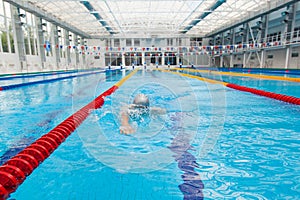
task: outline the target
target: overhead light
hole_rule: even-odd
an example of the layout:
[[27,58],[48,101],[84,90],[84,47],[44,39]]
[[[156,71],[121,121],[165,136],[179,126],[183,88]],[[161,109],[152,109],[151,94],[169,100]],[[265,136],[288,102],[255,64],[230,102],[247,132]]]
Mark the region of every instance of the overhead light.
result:
[[258,25],[262,24],[262,20],[261,22],[260,20],[255,23]]
[[290,14],[289,13],[288,11],[285,11],[281,13],[282,16],[286,16]]
[[288,19],[284,19],[280,22],[284,23],[288,23],[289,20]]
[[44,26],[47,26],[47,23],[43,23],[40,25]]
[[25,18],[27,16],[24,14],[19,14],[19,17]]
[[251,27],[253,30],[262,30],[262,27],[260,26],[255,26]]

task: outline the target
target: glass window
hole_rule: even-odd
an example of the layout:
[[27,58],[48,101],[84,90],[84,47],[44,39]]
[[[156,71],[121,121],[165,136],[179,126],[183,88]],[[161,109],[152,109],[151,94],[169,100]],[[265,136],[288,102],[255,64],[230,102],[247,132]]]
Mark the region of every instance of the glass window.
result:
[[173,46],[173,39],[172,38],[170,39],[171,38],[167,39],[167,46]]
[[120,47],[120,39],[114,39],[114,47]]
[[298,57],[299,55],[299,53],[297,52],[292,52],[292,57]]
[[1,46],[0,50],[3,52],[10,52],[14,53],[15,52],[14,47],[14,41],[13,37],[14,37],[12,29],[11,17],[10,10],[10,4],[9,4],[6,2],[2,3],[4,2],[1,0],[0,1],[0,24]]
[[7,42],[6,36],[7,32],[6,34],[5,20],[3,6],[3,2],[4,1],[0,0],[0,52],[3,52],[2,41],[4,40],[5,43],[5,41]]
[[126,39],[126,46],[128,47],[132,46],[132,40],[130,39]]
[[140,45],[140,39],[134,39],[134,45],[135,47],[139,47]]
[[180,37],[178,40],[178,46],[182,46],[182,39]]
[[111,44],[111,40],[109,39],[106,40],[106,45],[107,47],[111,47],[112,45]]
[[11,29],[11,25],[9,28],[9,31],[1,31],[1,36],[2,48],[3,52],[10,52],[10,48],[12,48],[12,52],[14,53],[14,44],[13,33]]

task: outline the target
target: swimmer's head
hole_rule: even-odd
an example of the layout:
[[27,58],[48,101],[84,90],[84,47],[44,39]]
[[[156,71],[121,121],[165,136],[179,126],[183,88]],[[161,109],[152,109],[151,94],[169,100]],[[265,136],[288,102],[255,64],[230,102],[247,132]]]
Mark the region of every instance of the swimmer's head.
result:
[[136,95],[133,101],[133,105],[134,104],[139,106],[148,107],[150,106],[149,99],[146,95],[142,94],[137,94],[139,95]]

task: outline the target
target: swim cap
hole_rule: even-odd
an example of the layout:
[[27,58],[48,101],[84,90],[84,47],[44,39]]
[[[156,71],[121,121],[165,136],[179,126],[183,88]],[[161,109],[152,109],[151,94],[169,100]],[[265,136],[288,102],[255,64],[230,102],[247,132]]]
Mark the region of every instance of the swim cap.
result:
[[146,95],[142,94],[138,94],[134,99],[133,104],[137,105],[146,106],[144,107],[149,107],[150,103],[149,104],[149,99]]

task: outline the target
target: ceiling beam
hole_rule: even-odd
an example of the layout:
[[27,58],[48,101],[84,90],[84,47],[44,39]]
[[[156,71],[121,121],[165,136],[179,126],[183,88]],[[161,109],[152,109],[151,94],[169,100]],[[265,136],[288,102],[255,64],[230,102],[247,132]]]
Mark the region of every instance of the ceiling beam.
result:
[[180,32],[183,34],[185,34],[186,33],[195,26],[202,20],[212,13],[213,12],[219,7],[223,4],[226,3],[226,0],[217,0],[214,5],[210,7],[209,12],[205,12],[199,16],[198,16],[196,20],[191,20],[193,21],[189,23],[184,29],[185,30]]
[[96,18],[103,27],[105,27],[105,28],[110,34],[114,34],[115,33],[111,27],[112,26],[109,26],[107,22],[103,20],[103,19],[100,15],[98,11],[96,11],[90,2],[85,0],[81,0],[80,3],[83,4],[90,13],[92,15]]

